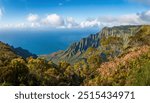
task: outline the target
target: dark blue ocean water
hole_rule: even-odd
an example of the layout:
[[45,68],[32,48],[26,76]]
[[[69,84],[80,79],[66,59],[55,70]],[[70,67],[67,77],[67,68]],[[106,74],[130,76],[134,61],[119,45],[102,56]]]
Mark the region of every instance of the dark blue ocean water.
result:
[[10,31],[4,30],[0,31],[0,41],[7,43],[15,47],[21,47],[30,51],[31,52],[39,55],[40,54],[49,54],[53,52],[55,52],[59,50],[64,50],[72,43],[80,40],[81,38],[86,37],[91,34],[95,33],[99,31],[98,29],[89,29],[91,30],[85,29],[79,30],[56,30],[44,31],[40,30],[36,31],[26,30],[8,30]]

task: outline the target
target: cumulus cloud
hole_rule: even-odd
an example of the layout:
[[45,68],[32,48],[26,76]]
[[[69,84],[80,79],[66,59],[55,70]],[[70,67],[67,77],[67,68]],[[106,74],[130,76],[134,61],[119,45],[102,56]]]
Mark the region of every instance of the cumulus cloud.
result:
[[137,13],[137,14],[140,18],[142,20],[148,22],[150,22],[150,10],[148,11],[146,11],[141,13]]
[[27,18],[28,21],[31,22],[37,22],[39,20],[39,16],[36,14],[29,14]]
[[27,19],[28,23],[22,23],[17,26],[19,29],[19,27],[21,28],[25,27],[23,28],[36,28],[41,26],[40,21],[40,19],[38,15],[36,14],[34,14],[30,13],[27,17]]
[[138,15],[134,14],[129,14],[131,15],[126,15],[120,16],[118,22],[121,24],[140,24],[141,22]]
[[150,24],[150,10],[148,11],[147,11],[139,13],[131,14],[116,16],[101,16],[96,18],[88,19],[87,19],[83,21],[78,21],[72,17],[63,17],[57,14],[50,14],[42,18],[40,17],[36,14],[29,14],[27,18],[27,21],[29,22],[14,24],[9,24],[2,26],[1,24],[0,28],[4,27],[5,28],[50,28],[48,29],[53,28],[86,28],[99,28],[105,26],[109,26],[126,25],[137,25],[146,24]]
[[42,20],[42,23],[49,26],[53,27],[57,27],[64,26],[64,19],[60,16],[56,14],[51,14],[49,15],[45,18]]
[[137,25],[143,23],[139,16],[136,14],[129,14],[131,15],[126,15],[116,16],[118,17],[114,16],[102,16],[97,18],[84,21],[80,23],[80,27],[82,28],[93,27],[108,26],[124,25]]
[[81,28],[96,27],[97,27],[101,25],[101,23],[98,19],[94,19],[92,20],[87,20],[80,23]]
[[108,16],[106,17],[100,17],[98,20],[103,23],[110,25],[129,25],[140,24],[141,22],[141,21],[138,15],[134,14],[130,14],[128,15],[123,15],[115,17]]
[[78,28],[79,27],[79,23],[77,23],[77,21],[72,17],[67,17],[66,20],[66,28]]

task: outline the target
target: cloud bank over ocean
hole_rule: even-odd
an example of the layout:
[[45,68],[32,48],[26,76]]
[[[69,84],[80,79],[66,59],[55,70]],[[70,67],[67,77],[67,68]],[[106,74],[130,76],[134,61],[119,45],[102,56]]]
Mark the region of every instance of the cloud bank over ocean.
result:
[[[105,26],[128,25],[133,25],[150,24],[150,8],[141,6],[146,4],[150,4],[150,0],[119,0],[121,1],[113,0],[109,1],[105,0],[97,1],[98,0],[88,1],[83,0],[82,2],[78,0],[66,0],[50,1],[46,0],[40,1],[40,3],[33,0],[27,1],[29,0],[16,0],[16,2],[15,3],[10,0],[6,0],[2,1],[2,0],[0,2],[0,29],[53,29],[57,28],[62,29],[87,28],[96,28],[94,27],[100,28]],[[91,5],[95,5],[94,7]],[[5,13],[4,11],[5,8]]]

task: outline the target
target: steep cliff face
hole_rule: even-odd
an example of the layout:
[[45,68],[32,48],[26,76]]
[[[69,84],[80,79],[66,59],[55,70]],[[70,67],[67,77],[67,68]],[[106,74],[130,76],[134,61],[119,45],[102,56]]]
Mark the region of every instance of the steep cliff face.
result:
[[81,39],[80,41],[72,44],[64,53],[66,56],[71,57],[75,55],[80,55],[84,52],[90,47],[95,47],[96,49],[99,45],[99,40],[100,40],[98,36],[98,32],[96,35],[90,35],[89,37]]
[[99,33],[93,34],[86,38],[81,39],[79,42],[76,42],[71,45],[67,50],[59,52],[54,53],[54,54],[42,56],[45,58],[49,60],[51,60],[55,62],[56,64],[59,61],[64,60],[71,63],[72,62],[74,62],[82,58],[82,54],[90,47],[94,47],[96,48],[100,47],[100,42],[101,38],[105,37],[106,38],[110,36],[114,36],[121,37],[125,38],[133,35],[137,32],[138,32],[138,31],[141,26],[117,26],[113,27],[106,27],[102,29]]

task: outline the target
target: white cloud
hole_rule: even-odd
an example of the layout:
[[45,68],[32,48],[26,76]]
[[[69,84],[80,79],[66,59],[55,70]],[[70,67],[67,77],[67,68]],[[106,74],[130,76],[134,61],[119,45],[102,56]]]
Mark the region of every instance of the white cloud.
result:
[[66,20],[66,28],[79,28],[79,23],[77,23],[77,21],[72,17],[67,17]]
[[80,27],[82,28],[93,27],[97,27],[101,25],[101,22],[96,19],[92,19],[94,20],[87,20],[80,23]]
[[131,15],[124,15],[119,17],[118,19],[118,23],[123,24],[140,24],[141,22],[138,15],[134,14],[129,14]]
[[50,14],[42,18],[35,14],[29,14],[27,18],[28,22],[15,24],[10,24],[0,25],[0,28],[33,28],[52,28],[85,28],[93,28],[97,27],[99,28],[103,26],[109,26],[126,25],[137,25],[146,24],[150,24],[150,10],[148,11],[147,11],[139,13],[131,14],[116,16],[101,16],[96,18],[88,19],[87,19],[83,21],[78,21],[72,17],[63,17],[57,14]]
[[18,29],[25,28],[28,26],[24,23],[19,23],[17,24],[6,24],[0,25],[0,29],[13,29],[20,28]]
[[37,22],[39,20],[39,16],[36,14],[29,14],[27,18],[28,21],[31,22]]
[[148,11],[147,11],[140,13],[136,14],[140,17],[141,20],[148,22],[150,22],[150,10]]
[[42,23],[45,25],[47,25],[51,27],[59,27],[64,26],[64,19],[60,16],[56,14],[51,14],[49,15],[45,18],[42,20]]
[[108,16],[100,17],[96,20],[101,23],[101,25],[109,26],[120,25],[136,25],[143,24],[144,23],[137,14],[128,14],[128,15],[114,16]]
[[118,20],[116,17],[110,16],[101,16],[103,17],[98,17],[97,21],[98,19],[98,21],[107,23],[114,22]]
[[40,19],[38,15],[36,14],[34,14],[30,13],[27,17],[27,19],[28,23],[23,23],[22,25],[22,23],[17,26],[19,28],[20,27],[21,28],[25,27],[23,28],[36,28],[41,26]]
[[68,22],[66,23],[74,23],[75,21],[73,17],[67,17],[66,21]]
[[21,23],[13,25],[8,25],[8,27],[14,26],[14,28],[25,28],[26,26],[26,24],[24,23]]

